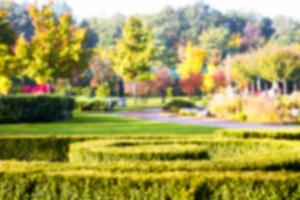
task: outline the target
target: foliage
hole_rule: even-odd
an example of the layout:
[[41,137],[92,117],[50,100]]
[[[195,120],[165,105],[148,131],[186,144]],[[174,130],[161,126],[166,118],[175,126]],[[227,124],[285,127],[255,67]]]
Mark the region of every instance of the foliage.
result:
[[152,36],[151,32],[145,27],[140,19],[136,17],[132,17],[128,19],[124,27],[123,34],[122,38],[118,42],[116,48],[116,52],[113,53],[112,58],[114,64],[115,72],[126,80],[131,81],[142,81],[149,80],[150,78],[151,61],[153,53],[152,40]]
[[228,28],[220,27],[217,28],[213,27],[214,28],[209,28],[209,29],[203,32],[199,38],[200,45],[206,52],[210,52],[212,49],[216,49],[221,52],[222,57],[227,52],[228,44],[229,37],[230,37]]
[[[235,172],[221,173],[217,172],[211,173],[203,173],[195,172],[191,173],[181,172],[157,173],[150,173],[146,175],[143,173],[117,173],[96,171],[74,170],[65,168],[62,172],[58,167],[53,167],[53,171],[47,167],[48,171],[44,172],[29,172],[25,174],[20,169],[15,172],[2,172],[0,186],[5,189],[0,194],[0,199],[11,200],[20,196],[25,197],[29,196],[34,200],[42,198],[57,199],[98,199],[117,199],[121,200],[132,199],[182,199],[186,200],[203,199],[214,199],[218,198],[226,200],[235,199],[241,199],[256,200],[287,199],[296,200],[299,195],[299,174],[281,172],[271,173],[257,172],[233,173]],[[27,166],[33,169],[40,168],[44,164],[31,164],[13,163],[10,162],[2,164],[15,169],[21,168]],[[8,187],[13,184],[16,187]],[[28,189],[29,184],[32,189]]]
[[[202,148],[197,145],[190,144],[184,145],[168,143],[166,141],[160,144],[158,141],[144,140],[123,140],[96,140],[92,141],[82,142],[71,144],[70,149],[69,156],[70,162],[78,163],[83,162],[93,163],[97,162],[120,161],[134,161],[141,160],[139,161],[163,160],[167,161],[176,160],[197,160],[208,159],[208,154],[205,148]],[[151,144],[152,141],[155,144]]]
[[97,88],[98,85],[108,84],[109,85],[113,85],[116,81],[116,75],[113,69],[110,64],[110,60],[108,59],[108,55],[105,54],[103,50],[98,50],[98,51],[91,59],[89,63],[91,74],[92,74],[90,80],[90,86],[93,88]]
[[171,71],[168,67],[163,67],[155,69],[155,79],[152,84],[152,92],[153,90],[154,94],[158,94],[162,96],[162,97],[166,96],[167,91],[166,93],[167,88],[172,87],[175,81]]
[[245,121],[259,123],[285,124],[295,124],[299,123],[300,110],[300,106],[299,95],[285,96],[278,98],[254,97],[248,96],[242,97],[227,97],[224,95],[215,95],[209,105],[210,112],[216,116],[221,118],[241,121]]
[[4,95],[8,94],[9,91],[12,86],[12,83],[10,79],[4,76],[0,76],[0,94],[4,94]]
[[0,123],[15,122],[44,122],[60,120],[65,119],[72,117],[72,112],[74,108],[74,100],[68,97],[48,96],[34,96],[20,95],[22,96],[16,95],[18,96],[4,96],[0,98]]
[[85,38],[86,31],[73,25],[72,17],[71,14],[66,13],[62,15],[56,21],[54,11],[49,6],[45,6],[40,9],[32,5],[29,9],[29,14],[35,29],[35,33],[28,45],[29,52],[24,59],[28,60],[28,65],[23,73],[34,80],[39,83],[46,83],[50,81],[55,81],[59,78],[69,78],[73,73],[78,71],[85,67],[86,67],[86,60],[89,54],[86,50],[82,48],[83,42]]
[[183,92],[184,93],[190,97],[195,96],[202,86],[203,82],[203,75],[200,73],[196,74],[192,74],[188,77],[190,78],[182,79],[180,81],[180,85],[181,89]]
[[110,103],[106,100],[102,99],[96,99],[98,98],[92,99],[86,99],[78,98],[80,99],[76,99],[76,110],[81,111],[95,111],[100,112],[109,111],[113,110],[116,105],[116,102],[114,101],[111,102],[111,105],[108,104]]
[[11,24],[6,18],[7,13],[3,11],[0,8],[0,44],[4,44],[8,46],[10,46],[14,44],[15,43],[16,35],[16,34]]
[[202,71],[202,67],[204,64],[206,54],[204,50],[195,46],[190,43],[186,46],[185,55],[182,61],[179,65],[177,71],[180,75],[180,78],[183,79],[188,79],[191,75],[200,73]]
[[259,24],[254,22],[247,22],[247,23],[244,29],[242,39],[241,37],[241,42],[242,48],[246,50],[250,50],[258,48],[261,43],[261,29]]

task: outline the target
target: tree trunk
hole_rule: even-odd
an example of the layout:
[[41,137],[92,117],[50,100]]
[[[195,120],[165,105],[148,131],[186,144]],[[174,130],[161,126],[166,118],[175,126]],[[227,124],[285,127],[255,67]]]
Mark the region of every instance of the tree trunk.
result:
[[134,103],[136,106],[138,102],[137,95],[137,89],[136,82],[135,80],[132,84],[132,92],[134,99]]
[[251,90],[250,88],[251,92],[252,95],[255,94],[255,85],[254,81],[251,81]]
[[256,85],[258,91],[260,92],[262,89],[262,83],[260,78],[257,78]]
[[293,84],[293,92],[297,92],[298,90],[298,85],[297,81],[294,81]]
[[286,95],[288,94],[288,90],[287,81],[283,80],[285,81],[282,81],[283,87],[283,94]]

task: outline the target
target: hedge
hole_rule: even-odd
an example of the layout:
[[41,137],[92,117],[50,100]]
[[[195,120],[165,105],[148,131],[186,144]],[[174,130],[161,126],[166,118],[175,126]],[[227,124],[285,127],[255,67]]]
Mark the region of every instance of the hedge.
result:
[[75,101],[70,97],[51,96],[45,95],[34,96],[30,95],[12,95],[8,96],[0,96],[0,123],[23,122],[46,122],[59,120],[66,119],[72,117],[72,112],[74,108]]
[[[179,162],[169,162],[159,163],[163,168],[167,168],[187,170],[193,169],[202,170],[279,170],[283,169],[288,170],[300,171],[300,142],[262,140],[250,140],[228,139],[185,139],[176,139],[154,140],[150,139],[146,140],[123,140],[125,139],[89,141],[76,143],[71,144],[69,155],[70,162],[85,162],[89,163],[93,162],[114,161],[131,161],[138,160],[145,161],[152,160],[156,161],[163,160],[183,160]],[[156,168],[156,162],[143,163],[150,168]],[[137,162],[138,168],[142,167]],[[199,161],[187,161],[191,159]]]
[[96,111],[100,112],[111,111],[115,109],[113,108],[117,105],[117,101],[112,101],[110,106],[109,103],[109,102],[105,100],[101,99],[86,99],[78,98],[80,99],[76,99],[76,110],[81,111]]
[[183,100],[174,100],[168,103],[163,107],[163,111],[170,112],[179,112],[180,109],[185,108],[194,108],[195,106],[195,104],[189,101]]
[[130,141],[114,140],[110,141],[110,140],[105,141],[101,140],[96,141],[90,141],[72,144],[71,145],[69,154],[69,158],[71,162],[89,162],[112,161],[116,161],[141,160],[145,161],[150,160],[199,160],[208,158],[208,153],[206,149],[198,145],[192,144],[188,144],[184,145],[168,143],[166,144],[149,144],[144,141],[140,141],[140,143],[135,140]]
[[281,129],[273,130],[238,130],[226,129],[216,130],[216,134],[227,137],[244,138],[244,139],[251,138],[262,138],[279,139],[296,140],[300,140],[300,130],[279,130]]
[[91,199],[116,200],[138,200],[143,199],[160,200],[164,199],[173,200],[195,200],[202,199],[211,200],[215,199],[230,200],[234,199],[257,200],[268,200],[281,199],[298,200],[300,195],[300,173],[295,173],[275,172],[271,173],[261,172],[229,172],[225,173],[219,172],[196,172],[188,173],[184,172],[142,173],[135,172],[125,173],[121,173],[102,171],[95,171],[75,170],[71,169],[63,171],[53,168],[49,170],[26,172],[22,171],[22,164],[15,164],[16,168],[7,170],[1,170],[0,175],[0,200],[22,199],[26,200],[53,199],[59,199],[86,200]]
[[[182,139],[182,137],[166,138],[156,138],[140,137],[131,139],[124,137],[120,137],[113,140],[106,137],[93,136],[71,137],[12,137],[0,138],[0,159],[5,161],[9,159],[31,161],[38,160],[42,161],[85,162],[119,161],[126,162],[126,166],[120,166],[118,163],[110,165],[119,171],[126,170],[159,171],[166,169],[173,171],[180,170],[186,171],[197,170],[207,170],[211,171],[218,170],[224,171],[233,170],[263,170],[267,171],[282,170],[287,170],[300,171],[300,143],[296,142],[275,140],[255,139],[244,140],[236,139],[211,139],[199,137]],[[102,167],[107,168],[104,164]]]

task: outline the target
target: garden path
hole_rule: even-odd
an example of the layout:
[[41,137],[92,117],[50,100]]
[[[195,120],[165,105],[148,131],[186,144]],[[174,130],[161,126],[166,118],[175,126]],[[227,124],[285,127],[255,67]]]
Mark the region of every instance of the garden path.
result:
[[235,122],[223,120],[212,118],[196,118],[186,117],[170,116],[166,114],[160,113],[161,109],[157,108],[158,109],[150,109],[134,111],[121,112],[117,114],[121,115],[131,117],[139,119],[156,121],[163,122],[179,124],[185,124],[203,126],[220,128],[233,129],[274,129],[272,130],[279,129],[300,129],[300,125],[282,125],[262,124],[258,124],[242,122]]

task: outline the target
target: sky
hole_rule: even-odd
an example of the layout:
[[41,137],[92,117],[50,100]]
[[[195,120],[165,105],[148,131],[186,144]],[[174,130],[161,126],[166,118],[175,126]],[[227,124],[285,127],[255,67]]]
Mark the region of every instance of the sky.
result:
[[[66,0],[71,7],[76,17],[80,19],[90,17],[108,17],[112,16],[117,13],[121,13],[126,15],[143,14],[153,13],[158,11],[163,8],[169,5],[176,7],[187,5],[200,1],[198,0]],[[252,11],[268,16],[272,17],[278,15],[283,15],[300,19],[300,13],[299,11],[300,1],[294,0],[253,0],[249,1],[241,0],[204,0],[204,2],[209,4],[216,8],[220,9],[222,11],[237,10]],[[14,0],[20,2],[32,2],[43,3],[47,2],[47,0]]]

